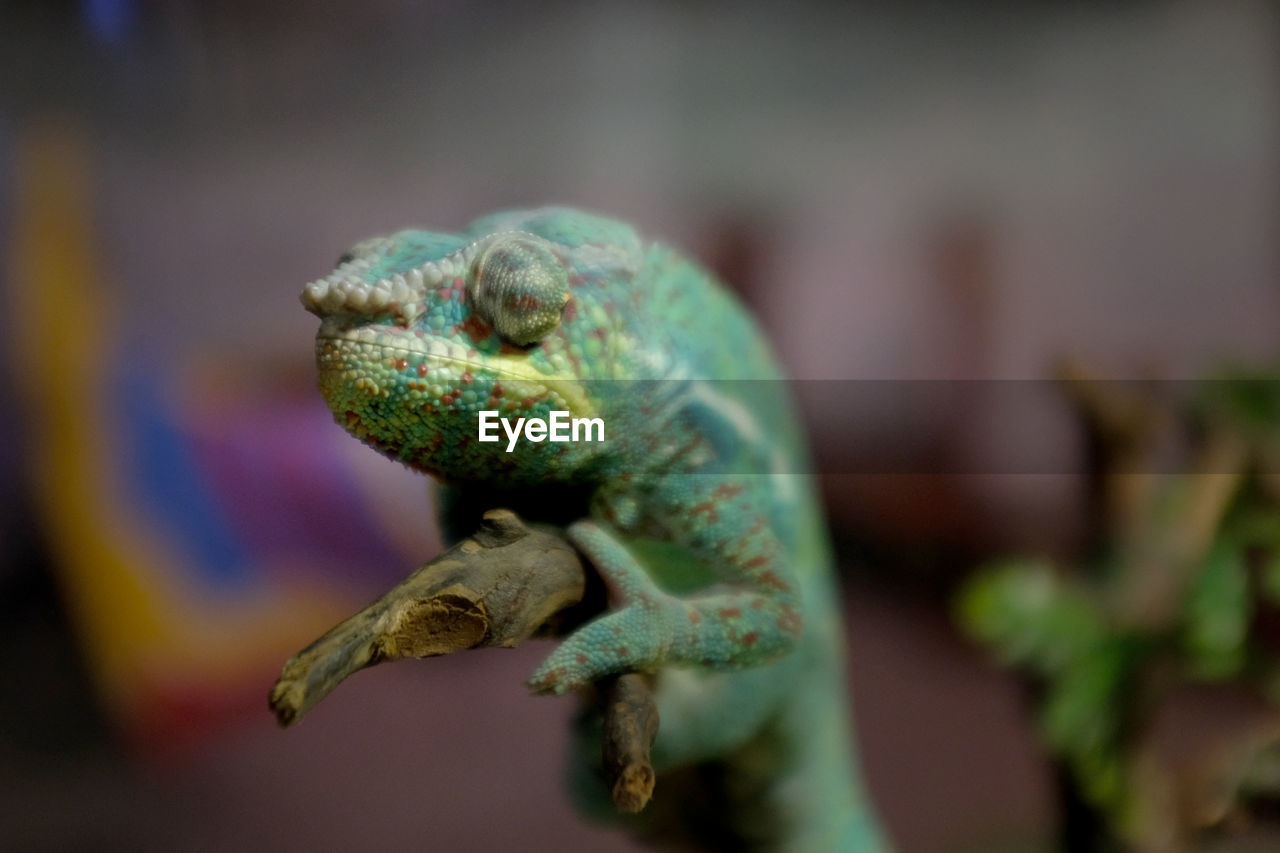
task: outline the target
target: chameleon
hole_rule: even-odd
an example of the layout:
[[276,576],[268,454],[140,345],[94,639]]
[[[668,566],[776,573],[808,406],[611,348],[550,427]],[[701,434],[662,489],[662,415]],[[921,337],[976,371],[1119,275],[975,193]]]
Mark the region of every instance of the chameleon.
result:
[[[832,555],[801,429],[774,354],[756,322],[733,294],[677,249],[644,238],[629,224],[568,207],[492,213],[455,234],[411,229],[356,242],[331,273],[304,286],[300,301],[321,320],[315,346],[320,390],[339,425],[375,450],[437,480],[442,528],[464,526],[473,507],[511,506],[532,519],[557,523],[599,574],[608,596],[604,613],[571,631],[531,676],[527,686],[540,695],[580,692],[605,675],[651,672],[660,725],[652,759],[657,773],[714,762],[736,776],[724,801],[744,845],[757,849],[875,852],[889,849],[860,774],[850,734],[841,619]],[[603,421],[601,441],[480,441],[480,412],[508,419],[548,419],[555,412]],[[576,762],[590,764],[590,749],[581,747]]]

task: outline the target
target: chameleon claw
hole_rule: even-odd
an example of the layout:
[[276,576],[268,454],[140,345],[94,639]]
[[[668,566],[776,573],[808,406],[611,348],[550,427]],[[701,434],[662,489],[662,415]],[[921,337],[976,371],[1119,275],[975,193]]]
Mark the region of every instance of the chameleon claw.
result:
[[538,695],[562,695],[585,686],[589,682],[570,677],[564,667],[548,667],[545,662],[526,682],[526,687]]

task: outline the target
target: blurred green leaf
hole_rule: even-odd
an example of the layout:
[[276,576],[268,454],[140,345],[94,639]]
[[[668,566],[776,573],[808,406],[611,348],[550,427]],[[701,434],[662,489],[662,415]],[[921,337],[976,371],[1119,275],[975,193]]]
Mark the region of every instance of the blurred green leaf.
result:
[[1254,549],[1261,552],[1258,576],[1258,591],[1262,598],[1273,603],[1280,603],[1280,511],[1274,505],[1266,504],[1260,507],[1252,507],[1232,524],[1232,536],[1241,543],[1241,550]]
[[1042,721],[1047,739],[1054,748],[1062,752],[1078,755],[1095,754],[1104,749],[1113,741],[1118,725],[1115,708],[1119,706],[1120,692],[1128,671],[1128,656],[1113,642],[1101,646],[1070,665],[1051,683],[1044,704]]
[[1005,665],[1027,666],[1044,675],[1059,671],[1099,644],[1105,636],[1106,626],[1099,611],[1083,589],[1063,581],[1048,564],[1037,562],[1010,562],[979,573],[965,585],[958,602],[958,620],[969,635],[990,647]]
[[1137,650],[1132,642],[1124,638],[1113,638],[1072,663],[1050,683],[1041,712],[1041,723],[1046,740],[1055,751],[1067,757],[1076,773],[1083,793],[1093,802],[1111,809],[1120,809],[1125,788],[1122,758],[1120,752],[1121,714],[1126,706],[1124,694],[1129,687]]
[[1125,785],[1125,768],[1118,747],[1107,750],[1101,749],[1073,756],[1071,764],[1083,794],[1089,801],[1104,807],[1114,815],[1119,816],[1124,809],[1126,793],[1130,793]]
[[1259,577],[1260,583],[1260,593],[1268,601],[1274,603],[1280,603],[1280,549],[1269,550],[1262,565]]
[[1182,637],[1189,670],[1194,677],[1211,680],[1227,679],[1240,673],[1245,663],[1248,625],[1252,607],[1252,601],[1243,549],[1232,537],[1219,539],[1208,553],[1189,590],[1185,608]]
[[1200,392],[1194,406],[1201,414],[1215,421],[1224,422],[1253,435],[1263,434],[1280,429],[1280,380],[1272,373],[1233,370],[1222,372],[1217,379],[1199,384]]

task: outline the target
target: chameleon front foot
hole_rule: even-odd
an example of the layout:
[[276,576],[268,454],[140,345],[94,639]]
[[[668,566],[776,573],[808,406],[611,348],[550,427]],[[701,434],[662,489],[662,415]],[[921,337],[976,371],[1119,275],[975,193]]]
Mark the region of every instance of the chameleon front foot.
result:
[[528,682],[529,688],[539,694],[559,695],[584,688],[601,678],[619,673],[650,670],[661,663],[672,634],[669,614],[676,606],[665,607],[634,604],[610,613],[580,628],[561,642],[560,646],[540,665]]

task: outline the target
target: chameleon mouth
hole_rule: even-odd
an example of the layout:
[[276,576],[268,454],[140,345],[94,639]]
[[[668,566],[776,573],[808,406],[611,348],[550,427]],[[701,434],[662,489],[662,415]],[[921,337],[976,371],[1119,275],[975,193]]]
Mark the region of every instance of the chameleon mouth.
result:
[[462,345],[439,337],[423,335],[392,325],[369,324],[346,328],[342,320],[326,319],[316,337],[316,354],[320,370],[345,370],[366,369],[373,365],[384,365],[388,368],[424,372],[450,368],[456,371],[469,371],[475,375],[490,374],[499,379],[547,382],[567,381],[566,377],[549,376],[518,356],[504,355],[482,356]]

